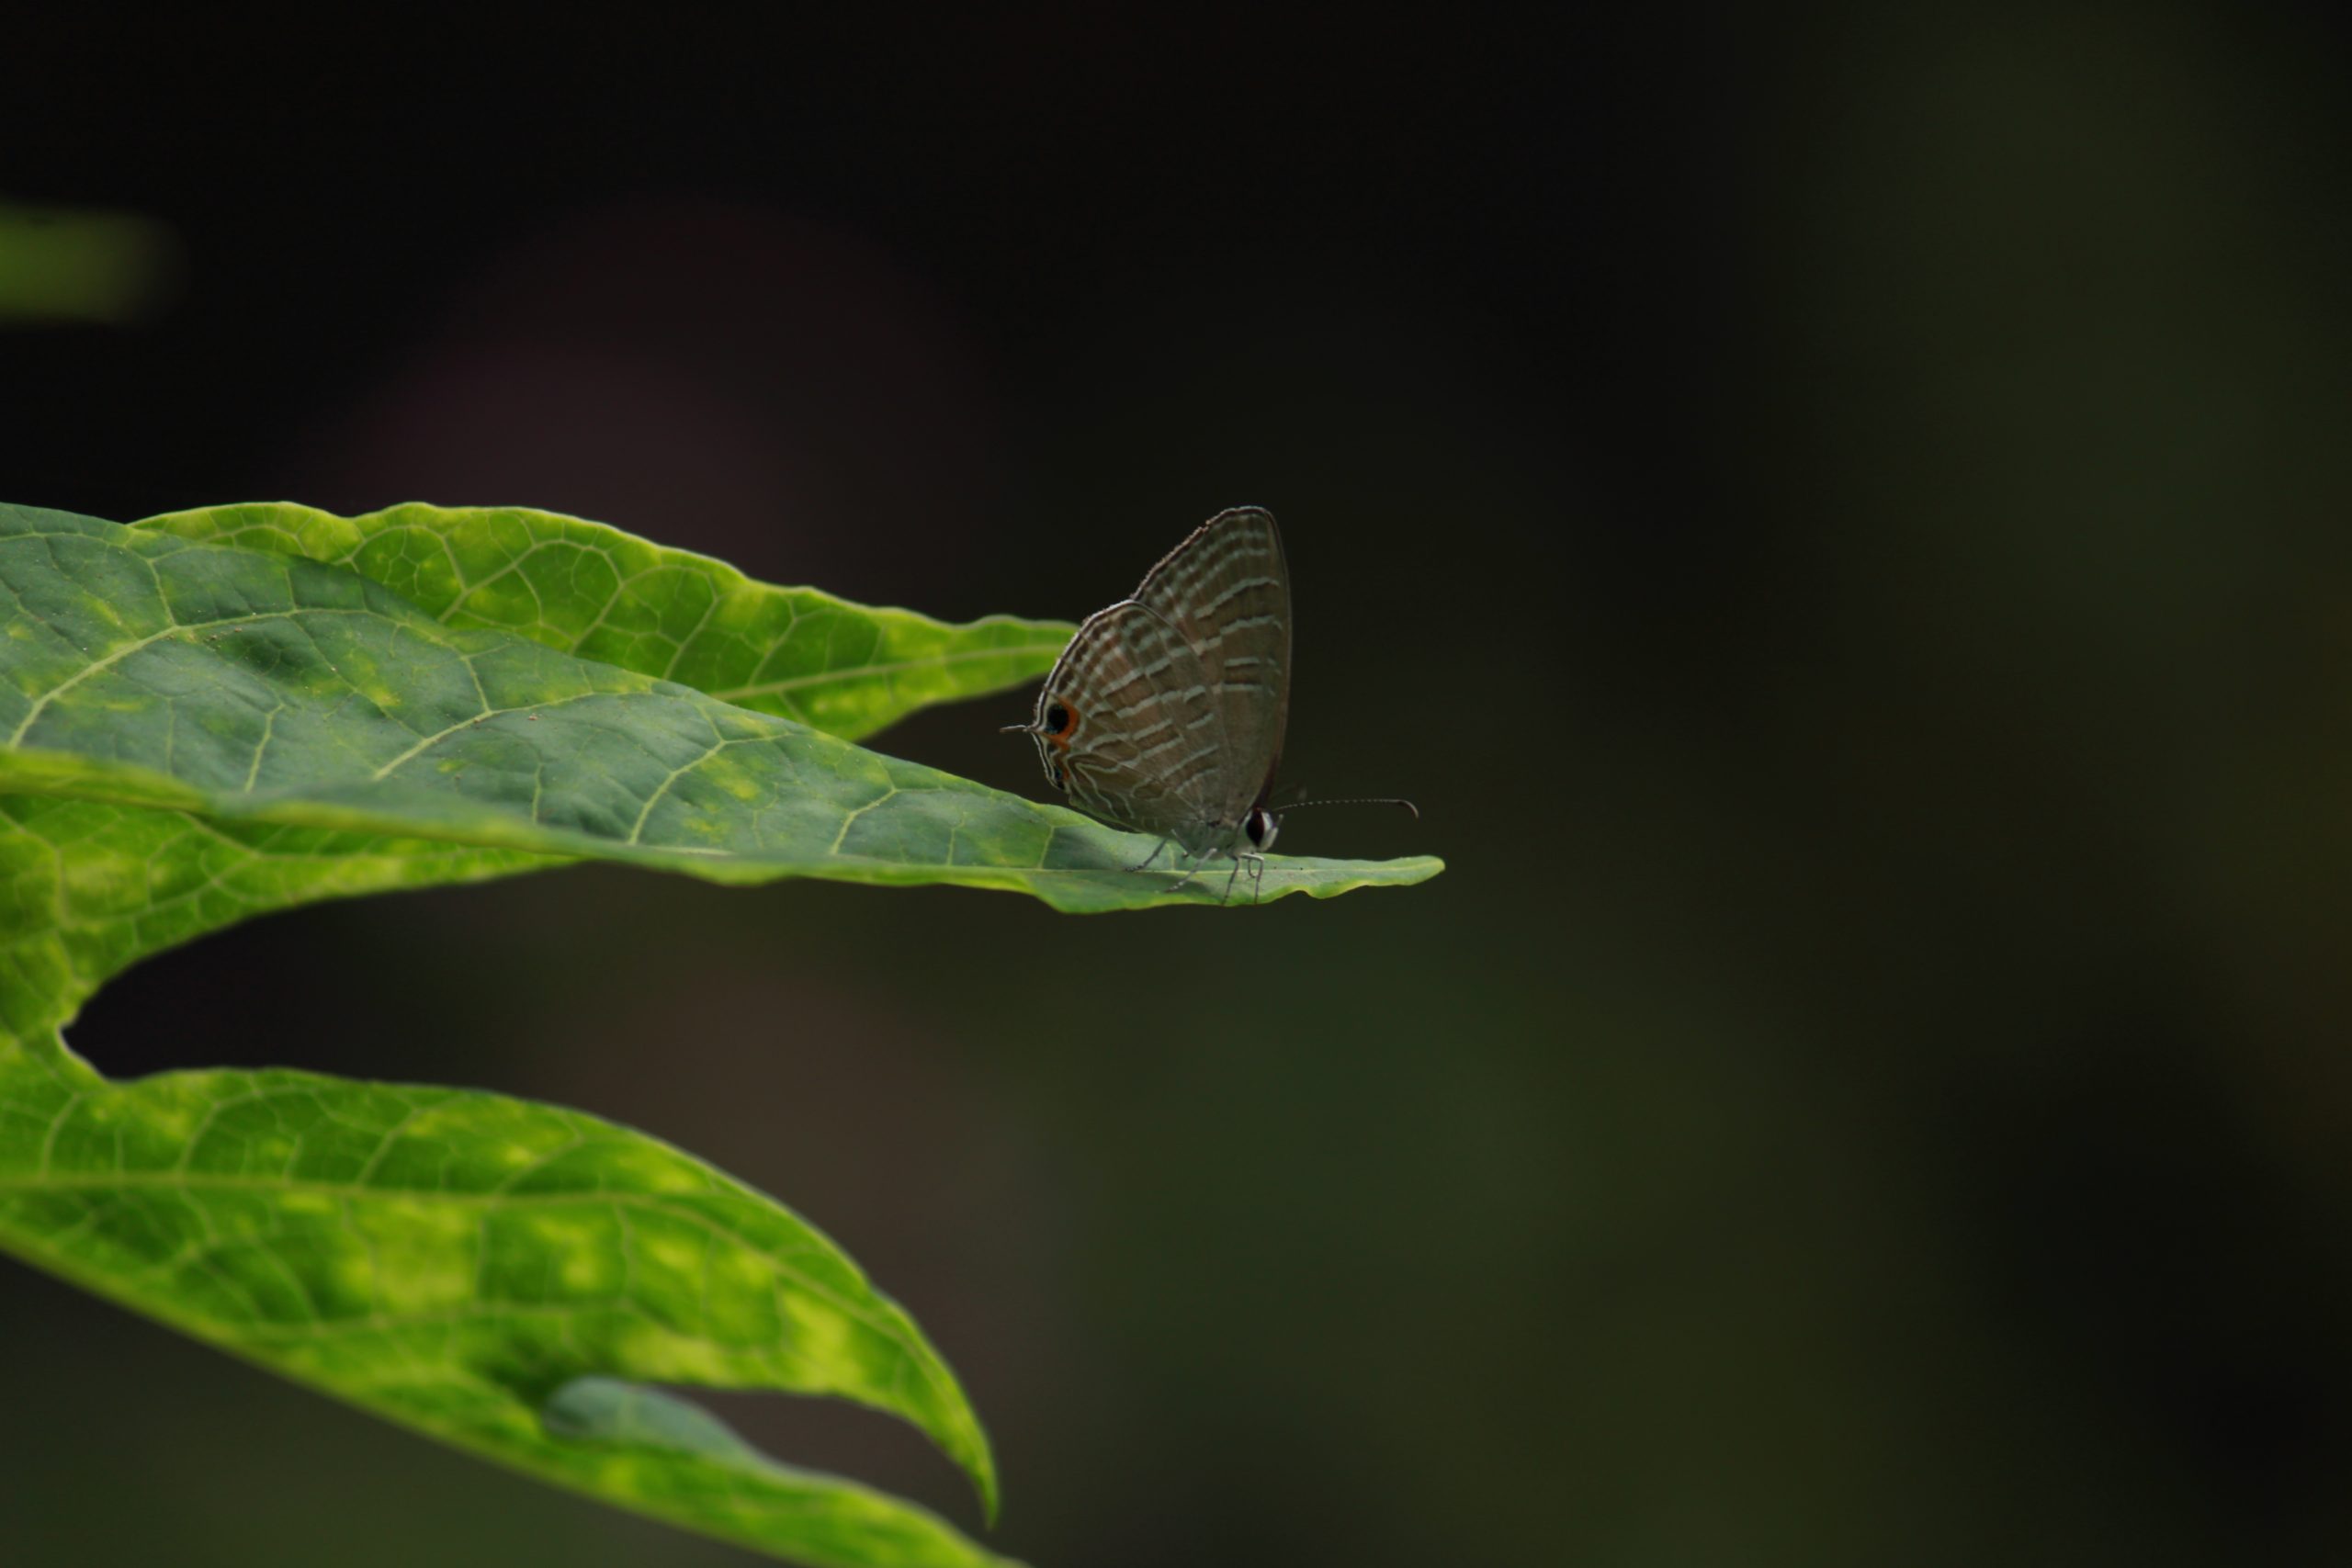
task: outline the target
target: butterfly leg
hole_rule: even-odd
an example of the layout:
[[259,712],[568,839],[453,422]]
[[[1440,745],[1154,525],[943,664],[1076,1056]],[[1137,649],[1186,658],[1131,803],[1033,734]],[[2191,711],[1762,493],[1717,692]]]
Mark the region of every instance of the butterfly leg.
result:
[[1172,892],[1182,889],[1194,880],[1217,855],[1217,852],[1207,852],[1198,855],[1191,868],[1176,882],[1170,885],[1167,891]]
[[1149,855],[1142,862],[1126,869],[1131,872],[1140,872],[1149,867],[1170,845],[1170,840],[1162,837]]

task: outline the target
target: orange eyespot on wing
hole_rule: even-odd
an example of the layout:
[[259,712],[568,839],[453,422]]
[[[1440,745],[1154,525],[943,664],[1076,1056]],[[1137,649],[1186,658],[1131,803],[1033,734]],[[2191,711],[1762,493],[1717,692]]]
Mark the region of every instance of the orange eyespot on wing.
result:
[[1075,710],[1063,701],[1056,700],[1048,705],[1043,720],[1045,735],[1057,750],[1067,751],[1078,727],[1079,717]]

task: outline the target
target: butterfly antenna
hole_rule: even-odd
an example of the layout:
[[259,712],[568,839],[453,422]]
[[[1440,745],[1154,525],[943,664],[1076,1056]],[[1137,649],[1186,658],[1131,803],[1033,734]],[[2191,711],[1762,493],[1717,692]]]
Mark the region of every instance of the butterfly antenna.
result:
[[1275,808],[1277,815],[1285,815],[1289,812],[1306,807],[1339,805],[1368,805],[1401,807],[1409,812],[1418,822],[1419,817],[1418,807],[1409,800],[1393,797],[1358,797],[1354,798],[1301,801]]

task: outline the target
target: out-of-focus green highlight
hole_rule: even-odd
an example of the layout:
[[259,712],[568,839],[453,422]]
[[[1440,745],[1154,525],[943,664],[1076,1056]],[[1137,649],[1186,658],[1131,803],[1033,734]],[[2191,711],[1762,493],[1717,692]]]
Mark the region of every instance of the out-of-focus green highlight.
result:
[[0,201],[0,326],[86,323],[118,326],[136,323],[155,314],[175,292],[183,265],[180,244],[171,230],[156,220],[133,214],[88,209],[43,209]]

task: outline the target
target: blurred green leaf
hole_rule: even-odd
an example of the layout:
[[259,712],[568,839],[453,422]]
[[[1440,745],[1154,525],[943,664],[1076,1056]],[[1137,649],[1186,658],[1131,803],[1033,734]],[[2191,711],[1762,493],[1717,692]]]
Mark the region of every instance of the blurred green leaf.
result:
[[164,223],[134,214],[85,209],[45,209],[0,201],[0,325],[74,323],[129,325],[155,313],[175,291],[183,259],[178,237]]

